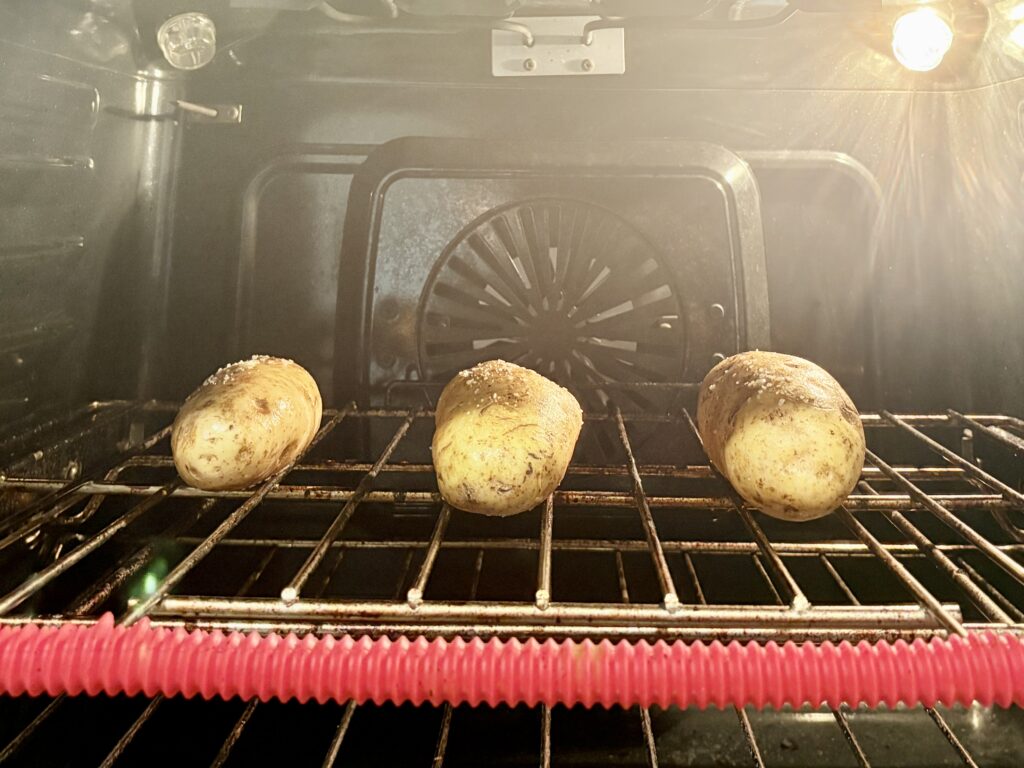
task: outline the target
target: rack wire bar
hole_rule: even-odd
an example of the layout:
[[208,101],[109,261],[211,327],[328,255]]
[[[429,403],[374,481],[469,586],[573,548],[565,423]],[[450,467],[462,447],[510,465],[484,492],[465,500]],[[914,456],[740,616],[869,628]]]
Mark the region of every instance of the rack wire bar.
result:
[[[18,527],[0,540],[0,552],[17,543],[54,520],[66,511],[81,501],[82,496],[73,494],[63,496],[50,507],[46,508],[42,513],[33,516],[25,521]],[[9,483],[9,488],[18,486]]]
[[[93,402],[82,408],[28,429],[9,438],[0,439],[0,448],[12,441],[23,441],[39,430],[49,429],[62,422],[67,423],[91,410],[105,414],[81,429],[45,446],[44,451],[52,450],[58,445],[76,440],[87,435],[97,426],[136,411],[154,414],[176,414],[182,403],[173,401],[151,401],[107,400]],[[948,427],[964,419],[970,419],[989,427],[1010,427],[1024,431],[1024,419],[1003,414],[981,413],[963,414],[948,408],[944,413],[912,413],[898,414],[905,422],[918,427]],[[389,406],[373,406],[359,409],[349,415],[353,418],[403,418],[408,412],[406,408]],[[678,422],[678,415],[653,411],[628,411],[624,413],[626,420],[645,423]],[[656,383],[637,382],[629,385],[620,385],[615,388],[632,390],[678,388],[691,391],[696,388],[689,384]],[[860,416],[862,424],[868,429],[889,426],[879,413],[863,412]],[[590,411],[583,414],[586,421],[614,421],[614,416],[606,411]],[[329,420],[348,407],[340,408],[324,408],[323,420]],[[416,386],[421,389],[425,386],[436,386],[438,394],[443,386],[427,382],[416,382]],[[424,418],[433,418],[435,414],[431,408],[424,408],[420,412]],[[602,382],[596,389],[607,391],[612,382]]]
[[[1024,451],[1024,438],[1005,432],[1001,426],[982,424],[978,417],[971,417],[950,409],[946,412],[953,418],[975,430],[1001,443],[1016,452]],[[1012,418],[1008,423],[1019,428],[1021,421]]]
[[[0,531],[8,531],[15,528],[0,541],[0,550],[28,535],[59,516],[82,499],[84,487],[97,480],[115,480],[119,473],[122,462],[105,471],[97,471],[84,478],[80,477],[64,482],[58,487],[52,488],[27,506],[0,522]],[[153,435],[140,446],[140,450],[149,450],[167,436],[171,430],[171,425],[167,425]],[[87,435],[89,430],[85,430],[79,437]],[[95,423],[90,425],[90,429],[95,429]]]
[[624,421],[620,410],[616,407],[614,412],[618,434],[627,459],[627,464],[632,479],[634,500],[639,511],[647,542],[655,568],[663,596],[663,605],[670,613],[679,609],[680,602],[658,533],[637,466]]
[[[310,502],[348,502],[356,495],[353,489],[334,486],[294,485],[278,485],[265,498],[272,500],[296,500]],[[615,491],[586,491],[556,490],[553,495],[557,504],[565,506],[610,507],[624,508],[635,506],[634,495]],[[929,498],[951,510],[1011,510],[1017,508],[998,494],[934,493]],[[645,496],[650,508],[671,508],[708,511],[732,510],[735,506],[733,497],[723,496]],[[886,493],[875,497],[858,494],[849,496],[846,503],[850,511],[880,511],[886,509],[906,511],[918,510],[926,505],[911,495]],[[399,491],[382,489],[361,494],[360,501],[368,503],[435,505],[444,501],[439,493],[432,491]],[[117,496],[150,495],[159,491],[161,484],[88,483],[81,489],[83,493]],[[182,486],[171,495],[176,498],[248,499],[249,491],[209,491]],[[55,481],[24,477],[10,477],[0,481],[0,489],[40,492],[56,485]]]
[[398,600],[402,591],[402,588],[406,581],[411,566],[413,554],[413,551],[408,551],[405,556],[404,561],[396,587],[393,594],[393,600]]
[[899,475],[894,469],[868,449],[867,454],[870,461],[880,468],[891,480],[902,487],[943,523],[954,530],[984,553],[1005,571],[1024,586],[1024,567],[1005,553],[1000,551],[995,545],[957,517],[948,509],[913,483]]
[[1000,592],[989,582],[972,566],[961,557],[956,561],[964,571],[981,586],[984,590],[1008,615],[1012,616],[1014,621],[1019,623],[1024,620],[1024,612],[1019,609]]
[[793,609],[798,611],[805,610],[812,605],[805,595],[760,526],[747,509],[737,505],[735,508],[754,539],[769,568],[786,593],[789,602]]
[[857,739],[850,726],[843,707],[839,707],[832,710],[832,713],[840,729],[860,768],[872,768]]
[[[895,629],[934,628],[939,626],[930,611],[915,605],[842,606],[813,606],[803,611],[795,611],[787,606],[689,606],[687,611],[668,615],[661,606],[650,604],[618,604],[554,602],[545,610],[538,609],[533,603],[447,602],[425,601],[414,610],[406,602],[342,600],[304,600],[290,605],[274,598],[232,598],[171,595],[163,598],[152,612],[154,616],[197,618],[212,616],[243,619],[327,621],[364,620],[405,623],[470,621],[557,625],[561,622],[568,624],[613,626],[638,622],[646,626],[675,626],[755,627],[861,629],[881,625]],[[952,603],[941,606],[944,611],[959,621],[960,607]]]
[[883,548],[875,537],[847,510],[841,506],[837,511],[843,521],[858,538],[862,540],[902,583],[935,617],[947,630],[961,636],[966,636],[967,632],[959,620],[950,613],[946,609],[897,558]]
[[[99,424],[111,421],[120,416],[127,415],[130,411],[145,406],[136,401],[122,400],[111,400],[107,401],[94,401],[74,409],[69,413],[59,413],[37,422],[31,414],[8,425],[10,433],[0,438],[0,452],[19,442],[25,445],[31,437],[70,423],[74,423],[85,416],[91,416],[91,421],[82,434],[87,434]],[[51,443],[47,448],[51,448],[70,439],[65,436],[55,443]]]
[[[88,495],[80,492],[69,498],[69,506],[72,506],[88,496],[88,501],[81,511],[61,519],[62,524],[81,523],[90,519],[100,507],[107,497],[103,495]],[[132,464],[132,460],[145,458],[145,454],[141,456],[130,456],[125,460],[111,468],[101,479],[105,482],[115,482]],[[141,445],[141,450],[148,450],[169,434],[172,428],[168,426],[161,430]],[[184,487],[184,483],[179,483],[177,487]],[[173,458],[170,465],[173,466]]]
[[222,745],[210,768],[221,768],[228,759],[232,750],[239,739],[259,703],[259,699],[252,699],[248,703],[229,733]]
[[[937,565],[950,579],[968,595],[974,604],[992,620],[999,623],[1012,624],[1014,620],[973,581],[971,577],[929,539],[901,513],[892,511],[882,512],[890,522],[897,528]],[[871,493],[877,493],[867,481],[861,481],[858,486]]]
[[932,707],[924,707],[926,712],[936,725],[958,755],[963,763],[970,768],[978,768],[977,764],[973,758],[946,722],[942,715]]
[[156,694],[149,702],[143,711],[118,741],[102,762],[100,768],[110,768],[121,756],[141,729],[154,713],[164,699],[161,694]]
[[422,563],[414,585],[407,591],[407,603],[414,608],[422,602],[424,592],[441,545],[441,541],[443,537],[451,515],[451,507],[445,502],[441,508]]
[[763,579],[778,606],[786,605],[787,601],[783,599],[770,575],[764,565],[762,558],[759,553],[755,553],[750,556],[752,563]]
[[626,603],[630,603],[630,594],[624,568],[621,551],[616,549],[614,553],[616,566],[616,572],[620,594],[621,594],[622,602]]
[[822,553],[818,555],[818,559],[851,604],[856,605],[861,605],[860,601],[842,576],[838,572],[826,554]]
[[281,592],[282,601],[291,602],[298,600],[303,586],[315,569],[319,566],[331,545],[344,528],[357,506],[367,493],[381,470],[386,464],[418,414],[414,412],[407,414],[401,425],[372,467],[362,478],[345,505],[323,535],[320,541],[286,587]]
[[[150,541],[131,554],[123,558],[108,571],[79,594],[71,603],[67,611],[68,615],[88,615],[99,607],[133,576],[145,567],[152,559],[157,552],[158,542]],[[217,503],[217,499],[206,499],[190,514],[179,516],[160,534],[160,538],[180,540],[183,533],[200,519]]]
[[358,705],[353,699],[347,703],[337,729],[326,754],[321,768],[332,768],[336,760],[344,739],[347,733]]
[[339,548],[332,564],[326,569],[319,585],[313,592],[318,596],[322,596],[327,589],[332,579],[342,565],[346,551]]
[[41,588],[65,572],[75,564],[110,540],[118,533],[157,505],[168,496],[181,484],[181,480],[175,479],[156,494],[147,497],[124,514],[113,521],[100,531],[43,569],[32,575],[0,599],[0,615],[7,613]]
[[446,703],[443,708],[443,713],[437,742],[432,762],[432,768],[439,768],[443,765],[448,743],[452,714],[452,708],[450,704]]
[[[63,486],[50,490],[23,509],[3,520],[0,530],[16,528],[0,540],[0,551],[30,535],[60,517],[63,513],[77,504],[85,497],[92,496],[84,510],[74,517],[79,521],[88,519],[105,498],[103,495],[94,495],[83,492],[84,487],[99,479],[108,482],[116,481],[133,457],[129,457],[104,472],[95,472],[88,478],[80,478],[66,482]],[[154,434],[140,446],[140,450],[149,450],[167,436],[171,430],[170,424]],[[0,472],[0,480],[4,476]]]
[[[213,549],[217,544],[254,509],[262,502],[267,495],[292,469],[294,461],[263,482],[257,491],[248,496],[247,500],[233,512],[168,574],[160,581],[152,593],[145,599],[136,603],[122,620],[123,624],[130,625],[142,617],[177,585],[185,575]],[[327,423],[323,425],[313,438],[305,452],[310,451],[346,417],[350,409],[343,409],[333,415]]]
[[[543,610],[549,606],[551,597],[551,560],[553,525],[553,512],[554,500],[550,495],[545,502],[541,518],[539,553],[538,562],[537,588],[535,592],[535,603],[539,609]],[[618,564],[621,569],[621,555],[617,554]]]
[[641,723],[645,746],[647,763],[649,768],[658,768],[659,763],[655,738],[653,732],[649,708],[644,706],[640,710]]
[[550,768],[551,762],[551,714],[550,707],[546,704],[541,704],[541,737],[540,760],[539,762],[540,768]]
[[1014,624],[1014,619],[984,592],[966,572],[955,563],[904,516],[897,512],[891,512],[885,516],[936,563],[970,598],[979,609],[995,622],[1006,624]]
[[[721,475],[708,465],[637,464],[641,477],[704,480],[720,479]],[[322,459],[314,462],[302,462],[294,467],[295,472],[334,473],[361,473],[372,469],[373,462]],[[953,466],[917,466],[901,464],[893,467],[910,480],[956,480],[964,477],[964,470]],[[592,477],[630,477],[629,467],[611,464],[573,464],[568,468],[566,476]],[[170,468],[174,466],[173,459],[168,456],[146,454],[128,458],[117,467],[122,470],[129,467]],[[412,462],[391,462],[385,469],[385,473],[434,473],[433,464]],[[862,473],[863,479],[884,479],[884,475],[877,467],[865,466]]]
[[707,601],[697,574],[696,569],[689,552],[684,552],[683,556],[688,575],[694,587],[696,599],[700,605],[707,605]]
[[18,751],[23,744],[29,740],[33,733],[48,720],[67,699],[66,694],[61,694],[53,699],[8,743],[0,753],[0,764],[2,764]]
[[[92,418],[86,425],[47,444],[25,455],[11,460],[12,465],[27,463],[41,453],[45,455],[58,449],[63,445],[69,444],[89,435],[99,427],[127,416],[144,408],[144,404],[137,401],[121,401],[95,402],[81,408],[69,415],[72,423],[78,418],[92,411]],[[32,434],[38,434],[58,425],[63,420],[58,417],[28,428],[20,434],[16,433],[0,441],[0,450],[12,444],[20,441],[24,443]]]
[[[669,389],[692,392],[700,386],[691,384],[635,382],[615,386],[613,382],[602,382],[593,389],[606,392],[609,388],[626,389],[634,391]],[[898,415],[913,426],[932,427],[950,426],[956,419],[948,414],[920,413]],[[630,421],[640,423],[678,423],[677,414],[651,411],[628,411],[623,414]],[[990,426],[1008,426],[1024,430],[1024,421],[1015,417],[1001,414],[970,414],[970,417]],[[405,413],[404,409],[392,407],[372,407],[359,410],[358,415],[367,418],[385,417],[389,418],[402,417]],[[887,427],[886,421],[877,413],[860,413],[861,422],[865,428]],[[586,422],[615,422],[614,412],[602,411],[590,411],[583,413]],[[444,386],[427,382],[416,382],[416,387],[421,390],[424,385],[437,387],[438,392]],[[164,403],[161,408],[149,409],[174,411],[178,406],[173,403]],[[428,408],[421,411],[422,417],[433,418],[435,414],[433,410]],[[324,409],[324,416],[328,417],[336,412],[331,409]]]
[[759,747],[748,716],[744,708],[736,706],[734,709],[741,726],[748,750],[750,753],[753,761],[753,765],[757,768],[765,768],[765,764],[761,755]]
[[257,565],[247,577],[238,591],[237,596],[242,597],[246,596],[253,586],[262,576],[271,562],[279,551],[276,547],[272,547],[268,551],[261,559]]
[[[773,542],[774,549],[781,554],[792,557],[816,557],[821,554],[846,557],[869,555],[871,551],[860,541],[828,541],[796,542]],[[761,553],[754,541],[669,540],[661,542],[666,553],[717,554],[731,554],[740,555]],[[648,548],[645,541],[622,539],[591,539],[560,538],[552,540],[552,551],[615,552],[647,552]],[[441,542],[440,549],[483,549],[536,550],[542,547],[536,539],[516,538],[482,538],[478,539],[446,539]],[[333,542],[332,549],[424,549],[430,543],[412,539],[346,539]],[[220,546],[249,547],[312,548],[318,540],[301,538],[289,539],[239,537],[223,539]],[[882,542],[883,547],[894,554],[908,556],[923,556],[915,545],[910,543]],[[977,551],[968,544],[934,544],[937,550],[947,553],[962,554]],[[1024,543],[998,544],[1000,551],[1010,553],[1024,553]],[[183,536],[178,540],[185,544],[201,542],[202,538],[194,536]]]
[[1024,494],[1008,485],[984,470],[973,462],[969,461],[931,438],[916,428],[908,424],[899,417],[892,414],[887,411],[882,411],[881,415],[887,420],[905,432],[911,435],[949,462],[963,470],[968,476],[991,489],[1001,494],[1008,500],[1024,508]]

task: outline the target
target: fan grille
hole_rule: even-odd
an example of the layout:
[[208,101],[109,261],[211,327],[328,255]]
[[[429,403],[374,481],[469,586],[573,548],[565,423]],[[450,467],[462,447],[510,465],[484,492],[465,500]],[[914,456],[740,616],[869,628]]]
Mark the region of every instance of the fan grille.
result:
[[572,200],[544,199],[518,203],[489,211],[462,231],[439,258],[422,293],[418,326],[420,372],[425,380],[444,380],[483,360],[500,358],[534,369],[567,386],[581,385],[591,391],[609,382],[679,381],[683,373],[686,339],[681,303],[672,276],[653,246],[620,216],[592,204]]

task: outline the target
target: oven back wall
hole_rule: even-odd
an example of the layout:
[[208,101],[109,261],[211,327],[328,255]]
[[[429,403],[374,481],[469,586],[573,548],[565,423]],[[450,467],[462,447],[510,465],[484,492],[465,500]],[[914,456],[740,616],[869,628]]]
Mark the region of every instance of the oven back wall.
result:
[[[332,392],[332,358],[357,331],[336,333],[337,287],[353,268],[343,262],[342,235],[349,185],[361,157],[383,142],[406,136],[574,140],[681,139],[720,144],[749,162],[760,187],[774,348],[811,357],[835,372],[863,406],[1001,408],[1021,413],[1024,370],[1024,270],[1019,269],[1024,232],[1017,210],[1021,189],[1022,150],[1014,106],[1020,99],[1020,85],[988,85],[970,90],[882,90],[880,81],[820,82],[797,88],[798,77],[784,68],[776,86],[766,74],[746,87],[709,69],[703,80],[682,48],[683,35],[671,49],[663,32],[639,29],[629,31],[627,76],[597,78],[491,79],[485,33],[438,36],[289,36],[237,47],[233,61],[203,72],[191,85],[194,97],[213,104],[243,104],[242,125],[192,125],[187,131],[179,201],[169,346],[174,363],[165,394],[177,397],[226,359],[256,352],[285,354],[310,366],[325,392]],[[235,317],[237,297],[249,297],[245,317]]]

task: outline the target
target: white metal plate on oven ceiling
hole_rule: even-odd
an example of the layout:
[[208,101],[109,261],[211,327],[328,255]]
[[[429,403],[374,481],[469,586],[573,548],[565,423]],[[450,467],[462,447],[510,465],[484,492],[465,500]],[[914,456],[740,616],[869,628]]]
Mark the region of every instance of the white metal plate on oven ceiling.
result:
[[492,75],[499,77],[575,76],[620,74],[625,73],[624,28],[611,28],[592,30],[590,45],[584,44],[583,30],[587,23],[601,18],[594,16],[575,16],[571,17],[516,17],[510,20],[529,28],[534,38],[533,46],[527,46],[523,33],[512,30],[492,30]]

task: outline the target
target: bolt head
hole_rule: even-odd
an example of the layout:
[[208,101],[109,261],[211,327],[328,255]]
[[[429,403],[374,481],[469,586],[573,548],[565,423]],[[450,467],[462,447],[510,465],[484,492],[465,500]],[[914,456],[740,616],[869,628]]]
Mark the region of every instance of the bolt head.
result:
[[523,66],[526,71],[534,71],[537,65],[535,59],[529,58],[523,62]]

